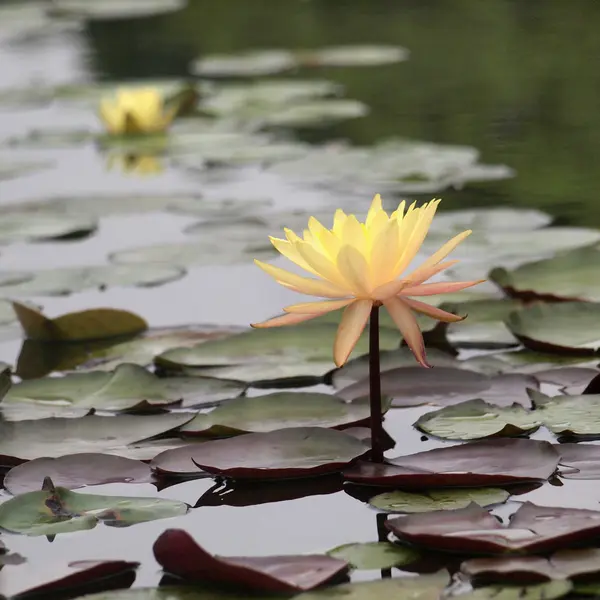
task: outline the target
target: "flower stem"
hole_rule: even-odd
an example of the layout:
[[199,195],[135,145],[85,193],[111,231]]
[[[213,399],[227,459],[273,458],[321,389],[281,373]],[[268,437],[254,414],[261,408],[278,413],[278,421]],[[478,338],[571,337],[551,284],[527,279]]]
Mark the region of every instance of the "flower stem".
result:
[[382,446],[383,436],[382,414],[381,391],[380,366],[379,327],[379,306],[374,304],[371,310],[369,328],[369,367],[370,389],[371,447],[371,462],[382,463],[384,459]]

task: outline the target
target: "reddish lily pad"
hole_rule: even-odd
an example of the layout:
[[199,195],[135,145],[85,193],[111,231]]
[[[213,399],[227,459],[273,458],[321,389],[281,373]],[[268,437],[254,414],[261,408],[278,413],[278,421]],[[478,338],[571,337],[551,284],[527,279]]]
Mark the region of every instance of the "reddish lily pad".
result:
[[294,593],[310,590],[345,574],[349,567],[347,561],[323,555],[244,557],[217,557],[208,553],[185,531],[177,529],[168,529],[161,534],[153,546],[154,556],[164,570],[182,578],[190,581],[232,584],[242,588],[263,592],[282,593]]
[[581,479],[585,480],[594,479],[600,479],[600,445],[580,443],[565,443],[554,445],[557,451],[560,455],[560,464],[563,468],[560,472],[561,478],[570,479]]
[[[477,398],[499,406],[509,406],[516,402],[526,407],[531,405],[526,389],[539,389],[539,383],[533,376],[518,374],[503,374],[491,376],[464,369],[448,367],[438,367],[428,370],[418,367],[402,367],[383,372],[381,376],[382,393],[392,398],[392,407],[408,407],[429,404],[446,406]],[[368,395],[369,389],[368,377],[339,391],[338,395],[347,400]]]
[[600,511],[554,507],[543,507],[527,502],[522,505],[512,517],[507,527],[501,524],[494,516],[484,509],[474,504],[466,508],[453,511],[439,511],[387,520],[386,527],[401,539],[415,545],[430,547],[443,551],[462,553],[506,554],[511,552],[526,553],[546,553],[573,545],[594,542],[600,533]]
[[[356,438],[336,430],[314,427],[280,429],[265,433],[253,433],[231,438],[216,440],[188,446],[158,455],[153,461],[151,467],[161,473],[183,476],[197,474],[202,471],[235,479],[269,479],[307,477],[340,471],[355,459],[367,453],[369,448]],[[195,471],[191,465],[196,465]]]
[[600,303],[584,302],[561,302],[563,303],[546,304],[540,303],[510,314],[506,322],[508,327],[515,336],[528,348],[536,351],[562,353],[585,356],[594,354],[600,347]]
[[129,588],[135,580],[137,569],[140,563],[123,560],[82,560],[65,564],[49,562],[39,563],[29,563],[20,567],[18,573],[14,572],[14,578],[3,571],[2,593],[15,600],[34,598],[72,598],[79,597],[84,594]]
[[597,393],[588,388],[595,378],[600,376],[600,370],[591,368],[573,366],[571,367],[564,367],[535,371],[533,374],[538,381],[559,386],[568,394],[578,395],[582,393],[591,394],[600,393],[600,388]]
[[40,458],[32,460],[12,468],[4,478],[4,486],[11,494],[15,495],[39,490],[45,477],[50,477],[57,486],[69,489],[74,489],[86,486],[118,482],[135,483],[148,483],[151,479],[151,471],[148,465],[140,461],[111,455],[92,453],[80,453],[54,458]]
[[467,444],[435,449],[389,460],[384,464],[361,462],[344,470],[345,480],[360,484],[393,487],[400,487],[406,490],[425,490],[434,488],[457,487],[493,487],[546,480],[554,473],[559,461],[559,454],[549,442],[524,439],[494,439],[474,442]]

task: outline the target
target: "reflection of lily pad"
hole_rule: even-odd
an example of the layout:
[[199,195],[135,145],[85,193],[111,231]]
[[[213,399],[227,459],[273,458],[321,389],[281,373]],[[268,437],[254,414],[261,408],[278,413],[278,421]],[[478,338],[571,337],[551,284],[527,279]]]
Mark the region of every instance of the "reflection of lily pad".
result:
[[[339,428],[356,424],[368,419],[370,412],[368,399],[357,400],[352,403],[346,403],[332,395],[317,393],[281,392],[255,397],[242,397],[234,399],[206,414],[200,414],[182,428],[181,432],[191,435],[225,436],[251,432],[265,432],[288,427],[322,427]],[[389,402],[384,404],[384,413],[389,406]]]
[[463,488],[457,489],[429,490],[421,494],[400,491],[396,491],[380,494],[370,499],[369,504],[377,509],[393,513],[422,513],[440,510],[451,510],[468,507],[472,502],[484,507],[504,503],[511,495],[505,490],[497,488]]
[[542,418],[535,412],[531,413],[518,404],[511,406],[499,407],[488,404],[480,399],[475,399],[425,414],[416,421],[415,427],[424,432],[439,438],[451,440],[470,440],[494,437],[513,437],[533,432],[542,425]]
[[493,269],[490,274],[490,278],[512,296],[525,298],[558,299],[592,301],[600,301],[600,282],[597,266],[600,262],[600,248],[594,247],[583,247],[559,255],[549,259],[526,264],[510,271],[500,268]]
[[293,69],[296,65],[295,56],[288,50],[254,50],[235,55],[208,55],[200,58],[193,63],[191,67],[194,74],[204,77],[252,77],[276,74]]
[[[118,366],[114,372],[92,371],[81,373],[71,373],[61,377],[48,377],[23,381],[13,386],[0,405],[0,409],[7,404],[18,403],[46,405],[53,403],[70,408],[80,408],[119,411],[163,407],[174,404],[189,406],[211,405],[240,394],[244,391],[245,385],[238,382],[208,378],[192,378],[182,377],[160,378],[137,365],[124,363]],[[32,406],[32,414],[36,411]]]
[[421,558],[421,554],[417,551],[411,548],[388,542],[369,542],[365,543],[353,543],[347,544],[334,548],[328,552],[329,555],[347,561],[355,569],[363,570],[386,569],[410,564]]
[[8,500],[0,505],[0,527],[11,532],[34,536],[41,535],[51,535],[93,528],[99,522],[116,527],[123,527],[152,520],[185,515],[190,507],[183,502],[155,498],[119,497],[103,496],[73,492],[65,488],[55,487],[47,477],[43,491],[29,492]]
[[160,285],[179,279],[185,275],[185,271],[180,268],[167,265],[148,264],[140,265],[121,265],[74,267],[41,270],[33,273],[32,279],[18,284],[0,286],[0,290],[4,295],[13,297],[66,295],[92,288],[96,288],[102,290],[107,287],[124,286],[130,285],[148,287]]
[[399,46],[371,45],[349,45],[336,47],[327,47],[320,49],[302,51],[299,55],[299,61],[303,67],[363,67],[376,66],[397,63],[408,59],[409,51]]
[[537,351],[582,354],[591,354],[600,347],[600,303],[572,302],[550,304],[536,304],[520,311],[511,313],[506,322],[509,329],[526,347]]
[[126,19],[157,15],[172,12],[183,9],[187,5],[187,0],[103,0],[97,3],[91,3],[86,0],[53,0],[47,11],[51,16],[64,17],[72,17],[88,19]]

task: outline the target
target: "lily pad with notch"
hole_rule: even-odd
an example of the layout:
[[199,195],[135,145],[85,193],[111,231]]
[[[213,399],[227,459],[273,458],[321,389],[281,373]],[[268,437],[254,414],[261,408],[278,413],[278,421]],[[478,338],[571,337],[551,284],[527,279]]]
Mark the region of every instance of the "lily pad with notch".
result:
[[421,559],[422,555],[415,549],[388,542],[368,542],[364,543],[351,543],[336,547],[328,551],[327,554],[334,557],[345,561],[350,564],[351,568],[361,570],[388,569],[395,567],[401,567],[417,561]]
[[[324,427],[340,429],[368,423],[370,413],[369,398],[364,398],[348,403],[328,394],[312,392],[277,392],[260,396],[235,398],[207,413],[199,414],[191,421],[180,429],[182,435],[219,437],[258,432],[265,432],[292,427]],[[382,414],[388,411],[390,403],[383,401]]]
[[551,304],[538,303],[516,312],[511,313],[506,322],[507,326],[516,337],[528,348],[536,351],[578,355],[584,356],[596,353],[600,348],[600,303],[576,302],[563,302]]
[[545,507],[526,502],[521,505],[511,518],[508,526],[504,526],[490,513],[480,506],[473,504],[466,508],[452,511],[438,511],[430,513],[413,515],[387,520],[386,527],[402,540],[420,547],[432,547],[436,550],[469,554],[544,553],[592,542],[596,539],[600,530],[600,511],[554,507]]
[[129,483],[147,483],[151,481],[151,471],[148,465],[140,461],[117,456],[97,453],[80,453],[53,458],[38,458],[14,467],[5,475],[3,483],[5,489],[15,495],[39,490],[45,477],[50,477],[56,486],[68,489],[76,489],[82,487],[118,482]]
[[383,493],[373,497],[369,500],[369,504],[379,510],[391,513],[404,513],[409,514],[430,512],[440,510],[452,510],[466,507],[473,503],[486,507],[506,502],[511,495],[508,491],[498,488],[462,488],[458,489],[451,489],[429,490],[420,494],[403,491],[395,491]]
[[157,498],[151,498],[104,496],[73,492],[65,488],[55,487],[51,479],[47,477],[44,481],[42,490],[18,495],[0,504],[0,527],[6,531],[33,536],[42,535],[52,535],[94,528],[99,521],[113,527],[124,527],[153,520],[184,515],[188,512],[189,506],[182,502]]
[[370,449],[357,439],[340,431],[315,427],[298,427],[277,430],[264,433],[251,433],[235,437],[210,441],[185,447],[158,455],[152,462],[152,468],[160,473],[187,476],[204,472],[237,480],[245,479],[258,480],[307,477],[338,472],[356,459],[366,454]]
[[325,555],[304,555],[249,557],[233,557],[213,556],[196,543],[186,531],[179,529],[166,529],[155,542],[153,548],[155,558],[165,571],[188,581],[217,584],[225,583],[234,585],[238,588],[266,593],[295,593],[309,590],[344,576],[348,570],[348,562]]
[[444,447],[386,460],[384,464],[360,462],[344,470],[345,480],[358,484],[400,488],[404,490],[425,490],[452,487],[496,487],[547,480],[555,471],[559,461],[559,454],[549,442],[525,439],[500,438],[496,439],[476,441],[468,444]]
[[513,437],[525,435],[535,432],[543,423],[542,418],[535,412],[528,411],[519,404],[501,407],[489,404],[481,399],[474,399],[427,413],[419,418],[413,426],[429,435],[446,440],[472,440],[496,437]]

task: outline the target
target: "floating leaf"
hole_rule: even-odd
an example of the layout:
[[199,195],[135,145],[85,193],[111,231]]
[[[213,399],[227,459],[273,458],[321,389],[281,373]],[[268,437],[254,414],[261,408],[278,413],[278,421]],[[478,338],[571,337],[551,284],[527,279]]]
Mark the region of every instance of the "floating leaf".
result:
[[255,77],[275,74],[293,69],[297,65],[294,55],[286,50],[274,50],[259,50],[247,51],[238,55],[210,55],[202,57],[195,61],[191,67],[193,74],[204,77]]
[[465,600],[492,600],[496,599],[509,600],[551,600],[565,596],[570,592],[573,586],[569,581],[559,579],[545,583],[523,587],[519,586],[492,586],[477,589],[465,594],[460,595]]
[[91,234],[97,227],[96,221],[87,217],[75,215],[63,215],[59,217],[47,214],[41,213],[32,215],[22,214],[3,214],[0,223],[0,244],[7,244],[23,240],[54,240],[78,238]]
[[115,496],[103,496],[73,492],[65,488],[55,487],[48,477],[44,483],[44,490],[24,493],[8,500],[0,505],[0,527],[11,532],[29,535],[51,535],[93,528],[100,521],[110,526],[122,527],[153,520],[185,515],[190,507],[183,502],[153,498],[131,498]]
[[355,438],[337,430],[314,427],[300,427],[277,430],[265,433],[252,433],[231,438],[211,441],[185,447],[157,455],[150,466],[162,473],[184,475],[197,474],[202,470],[209,473],[237,479],[269,479],[307,477],[339,471],[352,461],[368,452],[368,447]]
[[549,429],[555,434],[565,436],[600,437],[600,395],[590,394],[578,396],[563,396],[549,397],[538,393],[532,396],[535,405],[537,418]]
[[411,548],[387,542],[370,542],[366,543],[352,543],[343,545],[330,550],[327,554],[336,558],[346,561],[352,568],[362,570],[387,569],[395,567],[400,567],[415,562],[421,558],[421,554],[417,551]]
[[508,552],[529,553],[544,553],[595,540],[600,530],[600,512],[587,510],[553,507],[543,507],[527,502],[522,504],[510,520],[509,525],[505,526],[486,510],[474,504],[466,508],[453,511],[438,511],[430,513],[413,515],[387,520],[385,526],[400,538],[412,544],[430,547],[443,551],[465,553],[503,554]]
[[309,127],[317,127],[329,125],[338,121],[366,116],[369,111],[368,106],[358,100],[342,99],[329,99],[295,104],[276,111],[264,117],[262,122],[265,126],[298,128]]
[[71,341],[94,340],[119,336],[136,334],[147,329],[147,322],[137,315],[128,311],[112,309],[95,309],[66,314],[53,319],[49,319],[36,309],[27,305],[13,301],[12,306],[27,338],[40,341]]
[[511,232],[518,231],[523,232],[541,228],[551,223],[552,216],[536,209],[517,207],[497,207],[493,208],[484,208],[443,211],[437,215],[431,226],[431,232],[450,233],[459,233],[467,229],[471,229],[475,231],[507,231]]
[[467,444],[435,449],[387,460],[387,464],[360,462],[344,471],[344,477],[349,481],[361,484],[400,487],[405,490],[424,490],[449,487],[473,487],[502,486],[521,483],[547,480],[554,472],[558,464],[559,456],[553,446],[547,442],[524,439],[495,439],[474,442]]
[[7,180],[12,179],[52,167],[54,163],[47,161],[39,161],[35,162],[10,163],[0,163],[0,180]]
[[409,56],[409,51],[399,46],[371,45],[347,45],[349,46],[328,47],[320,49],[301,51],[299,58],[302,67],[364,67],[384,65],[401,62],[407,60]]
[[[135,443],[167,432],[179,427],[191,419],[193,415],[185,413],[141,416],[123,415],[112,417],[87,416],[77,419],[66,419],[58,418],[12,422],[0,421],[0,464],[12,466],[26,460],[44,457],[58,457],[68,454],[91,452],[99,452],[131,457],[132,452],[129,446]],[[153,451],[151,445],[146,456],[139,456],[143,452],[138,452],[136,458],[145,459],[151,458],[160,452],[160,449]]]
[[[369,398],[364,398],[348,403],[328,394],[293,392],[279,392],[256,397],[242,397],[234,399],[206,414],[200,414],[182,428],[181,433],[190,435],[225,436],[253,432],[265,432],[292,427],[317,427],[340,428],[359,424],[368,420],[370,413]],[[389,404],[384,402],[383,413],[387,411]]]
[[231,584],[243,589],[275,593],[291,593],[309,590],[324,584],[348,571],[348,562],[325,555],[277,556],[249,557],[231,557],[213,556],[196,543],[186,531],[178,529],[166,529],[154,543],[153,550],[155,558],[164,570],[186,580],[224,584]]
[[0,405],[0,410],[5,404],[16,403],[29,403],[41,405],[50,403],[75,408],[96,409],[116,411],[139,410],[176,404],[186,406],[210,405],[241,394],[247,386],[239,382],[209,378],[186,377],[160,378],[137,365],[124,363],[118,366],[113,372],[93,371],[78,373],[70,373],[61,377],[48,377],[23,381],[13,386]]
[[472,440],[493,437],[512,437],[530,433],[538,429],[542,424],[541,418],[535,412],[531,413],[518,404],[506,407],[500,407],[489,404],[479,399],[474,399],[427,413],[419,418],[414,426],[425,433],[442,439],[453,440]]
[[493,269],[488,276],[509,295],[525,299],[568,300],[575,300],[600,302],[600,281],[598,280],[596,266],[600,260],[600,248],[593,246],[573,249],[552,258],[525,264],[513,270],[499,268]]
[[393,513],[422,513],[440,510],[451,510],[468,507],[473,502],[483,507],[506,502],[510,495],[506,490],[495,488],[464,488],[460,489],[429,490],[425,493],[420,494],[398,491],[380,494],[370,499],[369,504],[377,509]]
[[572,479],[600,479],[600,446],[591,444],[577,443],[563,443],[555,446],[560,455],[560,465],[566,468],[560,471],[561,478]]
[[[598,369],[587,368],[583,367],[558,367],[560,368],[547,369],[535,371],[534,375],[538,381],[558,386],[570,394],[578,395],[584,391],[600,373]],[[584,393],[594,393],[586,391]]]
[[135,483],[148,483],[151,478],[151,472],[149,466],[140,461],[110,455],[91,453],[81,453],[63,456],[56,458],[40,458],[29,461],[12,468],[4,477],[3,485],[11,494],[15,495],[39,490],[45,477],[50,477],[55,484],[63,488],[74,489],[87,486],[118,482]]
[[513,334],[527,347],[536,351],[565,353],[591,354],[600,348],[600,303],[570,302],[565,302],[554,304],[536,304],[520,311],[511,313],[507,320],[507,325]]
[[[511,406],[514,402],[528,407],[531,403],[526,389],[539,389],[539,384],[535,377],[521,374],[503,374],[490,376],[465,369],[440,366],[426,371],[418,366],[396,368],[381,373],[381,388],[383,394],[392,398],[392,407],[408,407],[429,404],[446,406],[477,398],[498,406]],[[369,390],[368,377],[339,391],[338,395],[347,400],[367,395]]]
[[99,3],[90,4],[87,0],[53,0],[48,10],[48,15],[60,17],[71,17],[87,19],[127,19],[158,15],[177,11],[183,9],[187,4],[187,0],[103,0]]
[[30,280],[14,285],[1,285],[0,290],[4,295],[11,297],[65,295],[93,288],[102,290],[108,287],[132,285],[146,287],[156,286],[174,281],[184,276],[186,272],[179,268],[166,265],[154,264],[142,265],[118,265],[62,268],[41,270],[33,273]]

